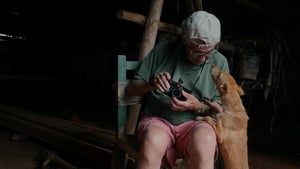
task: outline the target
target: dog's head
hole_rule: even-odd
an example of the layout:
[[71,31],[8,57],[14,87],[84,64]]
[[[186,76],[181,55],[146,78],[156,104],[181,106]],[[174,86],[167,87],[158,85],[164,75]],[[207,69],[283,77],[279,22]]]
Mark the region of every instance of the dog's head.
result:
[[217,66],[213,65],[211,68],[211,74],[213,79],[220,94],[222,98],[222,96],[230,94],[230,95],[233,94],[237,93],[240,96],[244,95],[244,92],[242,88],[237,84],[235,80],[230,73],[220,70]]

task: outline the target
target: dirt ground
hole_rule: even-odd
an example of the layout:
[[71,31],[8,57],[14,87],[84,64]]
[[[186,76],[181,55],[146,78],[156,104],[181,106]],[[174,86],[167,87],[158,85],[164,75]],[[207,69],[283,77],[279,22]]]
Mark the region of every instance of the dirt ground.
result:
[[283,152],[278,152],[275,150],[270,150],[264,147],[256,148],[258,147],[251,146],[249,148],[249,163],[250,169],[300,169],[300,154],[289,154],[288,152],[282,153]]
[[[49,147],[46,146],[29,137],[22,135],[17,134],[10,130],[0,127],[0,169],[37,169],[41,166],[42,158],[41,158],[46,151],[49,151]],[[279,152],[274,149],[268,149],[264,146],[260,147],[256,145],[249,145],[249,159],[250,169],[300,169],[300,154],[291,154],[288,152]],[[107,165],[99,168],[103,169],[108,168],[110,161],[106,161]],[[74,166],[73,162],[63,159],[69,164]],[[86,165],[85,169],[90,166]],[[43,167],[46,169],[48,167]],[[77,168],[84,169],[79,167]]]

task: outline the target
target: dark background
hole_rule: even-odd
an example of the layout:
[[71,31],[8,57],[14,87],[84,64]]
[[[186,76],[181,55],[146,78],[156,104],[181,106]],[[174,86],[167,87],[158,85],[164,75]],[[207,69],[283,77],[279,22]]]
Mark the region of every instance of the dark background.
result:
[[[77,113],[82,120],[95,123],[98,125],[113,128],[114,120],[115,99],[112,85],[115,79],[116,59],[116,54],[124,54],[133,59],[137,57],[140,41],[144,30],[143,26],[116,18],[116,12],[121,9],[147,15],[150,1],[142,0],[119,0],[113,1],[72,5],[50,4],[18,5],[1,8],[0,13],[1,24],[0,29],[0,55],[0,103],[21,107],[64,118]],[[219,49],[228,57],[231,67],[232,73],[248,93],[243,98],[250,117],[249,125],[252,132],[270,136],[285,134],[292,137],[300,130],[300,125],[298,109],[299,101],[297,66],[299,59],[297,51],[299,45],[298,24],[299,11],[294,1],[241,1],[237,0],[225,1],[210,0],[203,2],[203,9],[213,13],[220,19],[222,26],[222,41],[231,47],[230,49]],[[162,14],[161,21],[178,25],[187,15],[184,1],[165,0]],[[239,78],[237,70],[240,58],[245,55],[252,55],[259,56],[261,60],[257,79],[253,80]],[[271,84],[267,81],[272,73]],[[163,32],[159,32],[157,36],[163,36]]]

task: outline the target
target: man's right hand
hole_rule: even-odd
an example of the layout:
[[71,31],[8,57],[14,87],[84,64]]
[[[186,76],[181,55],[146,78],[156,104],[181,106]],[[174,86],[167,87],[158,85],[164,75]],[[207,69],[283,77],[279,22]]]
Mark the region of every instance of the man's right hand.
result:
[[152,80],[151,81],[151,85],[158,88],[161,92],[165,92],[169,90],[170,86],[169,81],[171,79],[171,75],[167,72],[162,72],[158,74],[159,75],[154,76]]

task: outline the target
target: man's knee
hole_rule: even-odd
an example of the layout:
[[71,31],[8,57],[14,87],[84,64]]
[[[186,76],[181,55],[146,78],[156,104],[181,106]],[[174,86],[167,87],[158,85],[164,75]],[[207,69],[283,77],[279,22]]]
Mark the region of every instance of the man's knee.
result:
[[191,140],[189,141],[196,143],[206,144],[210,144],[215,145],[216,143],[216,135],[214,131],[211,127],[202,126],[197,128],[191,133]]
[[144,146],[148,146],[152,148],[157,150],[161,150],[164,152],[170,145],[170,138],[167,133],[160,128],[155,126],[150,126],[152,127],[148,127],[145,131],[143,141],[146,145]]

